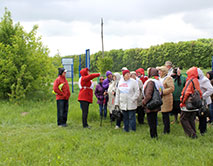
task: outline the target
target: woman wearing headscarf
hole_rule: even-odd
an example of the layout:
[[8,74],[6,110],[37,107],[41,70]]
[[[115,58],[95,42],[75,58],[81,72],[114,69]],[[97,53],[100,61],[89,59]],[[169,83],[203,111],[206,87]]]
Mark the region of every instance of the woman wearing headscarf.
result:
[[[209,116],[210,119],[209,121],[212,125],[213,123],[213,102],[209,105],[210,117]],[[213,86],[213,71],[209,71],[209,73],[208,71],[206,75],[207,77],[210,81],[212,86]],[[212,101],[213,101],[213,94],[211,97]]]
[[145,74],[144,69],[142,68],[140,68],[135,71],[138,77],[142,82],[144,84],[148,79],[147,75],[146,77]]
[[[118,87],[118,83],[119,83],[121,77],[119,73],[114,73],[113,76],[113,81],[109,83],[108,94],[108,99],[109,97],[108,104],[108,108],[111,116],[113,110],[115,109],[115,102],[116,92]],[[120,127],[121,123],[121,120],[119,119],[116,120],[116,125],[115,129],[121,128]]]
[[173,96],[172,94],[174,90],[174,83],[172,77],[168,75],[168,68],[166,66],[162,66],[157,68],[159,71],[160,80],[163,85],[164,89],[163,90],[163,97],[162,95],[163,105],[161,107],[162,116],[163,120],[164,128],[164,134],[169,134],[170,132],[170,120],[169,115],[173,108]]
[[199,109],[188,110],[186,107],[186,102],[190,94],[194,93],[195,89],[194,90],[193,84],[193,82],[196,89],[197,89],[199,93],[201,98],[202,98],[202,91],[201,91],[198,79],[198,74],[197,67],[192,67],[186,72],[187,74],[187,81],[184,88],[183,88],[180,99],[181,103],[180,105],[181,109],[181,112],[180,121],[184,130],[185,134],[192,138],[197,138],[195,123],[196,114]]
[[90,74],[89,69],[87,68],[85,68],[80,71],[81,77],[79,80],[79,85],[80,89],[78,97],[78,101],[80,102],[82,110],[82,119],[83,127],[86,128],[90,128],[90,127],[87,122],[88,113],[89,107],[89,103],[90,105],[93,101],[93,84],[91,80],[95,78],[100,76],[100,74],[98,73]]
[[179,68],[174,68],[173,70],[173,74],[170,76],[173,78],[174,84],[175,90],[174,88],[173,97],[173,105],[172,114],[173,114],[175,118],[173,122],[170,123],[174,124],[176,122],[178,122],[178,112],[179,114],[181,113],[180,104],[180,98],[182,90],[184,87],[186,82],[186,78],[185,77],[181,75],[181,72]]
[[142,103],[145,108],[145,110],[147,114],[147,118],[150,130],[150,134],[151,138],[156,138],[158,137],[157,132],[157,113],[161,110],[161,106],[152,110],[148,109],[146,106],[147,104],[152,98],[154,90],[154,86],[158,90],[161,95],[162,95],[163,86],[159,79],[158,72],[159,71],[155,68],[149,68],[147,74],[148,72],[148,78],[149,78],[145,83],[143,87],[143,97]]
[[129,130],[136,131],[136,122],[135,111],[137,107],[137,101],[139,94],[139,90],[137,82],[131,78],[130,77],[130,72],[129,70],[125,70],[121,73],[123,74],[123,79],[120,80],[118,86],[116,93],[115,105],[118,106],[119,106],[123,113],[124,131],[129,132]]
[[[198,79],[200,86],[200,88],[202,92],[202,95],[203,101],[204,99],[208,107],[210,107],[211,102],[212,104],[211,96],[213,93],[213,88],[210,81],[207,77],[205,77],[201,69],[199,68],[197,69],[198,73]],[[199,128],[201,135],[204,135],[207,131],[207,118],[206,116],[198,115],[199,121]]]

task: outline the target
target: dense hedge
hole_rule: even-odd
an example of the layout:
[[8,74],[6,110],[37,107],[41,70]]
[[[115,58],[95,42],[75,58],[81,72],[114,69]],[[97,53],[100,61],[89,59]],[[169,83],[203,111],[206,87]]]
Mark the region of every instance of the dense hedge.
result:
[[[151,48],[145,49],[139,48],[123,50],[121,49],[117,50],[105,51],[104,57],[109,57],[113,62],[112,67],[109,68],[109,70],[114,71],[119,71],[124,66],[131,70],[134,70],[141,67],[145,69],[149,67],[154,67],[163,65],[167,60],[172,61],[174,65],[180,67],[185,68],[189,68],[193,66],[196,66],[204,68],[211,68],[211,61],[213,54],[213,39],[199,39],[194,41],[182,41],[177,43],[169,42],[171,43],[166,43],[159,45],[149,47]],[[91,55],[91,72],[98,72],[98,65],[101,65],[97,62],[102,56],[102,52],[100,51]],[[72,56],[75,60],[75,72],[78,73],[78,64],[79,66],[78,57],[80,56]],[[85,55],[83,55],[82,60],[82,67],[85,67]]]

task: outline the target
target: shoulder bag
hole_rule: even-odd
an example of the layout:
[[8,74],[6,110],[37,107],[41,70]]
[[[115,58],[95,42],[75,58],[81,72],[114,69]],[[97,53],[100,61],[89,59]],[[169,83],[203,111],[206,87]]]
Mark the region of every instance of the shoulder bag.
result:
[[199,91],[196,89],[194,83],[192,78],[191,81],[190,79],[184,91],[183,98],[184,100],[185,93],[190,83],[192,82],[194,90],[194,93],[190,94],[188,98],[187,98],[185,102],[186,108],[186,109],[191,110],[200,109],[202,106],[202,100],[201,100]]

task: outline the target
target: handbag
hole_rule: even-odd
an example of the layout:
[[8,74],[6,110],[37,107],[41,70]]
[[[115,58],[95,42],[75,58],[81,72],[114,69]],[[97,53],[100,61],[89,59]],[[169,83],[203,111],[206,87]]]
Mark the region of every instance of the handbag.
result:
[[191,110],[200,109],[202,106],[202,100],[201,100],[199,91],[196,89],[192,78],[188,83],[184,91],[183,98],[184,100],[185,93],[190,83],[192,82],[194,90],[194,93],[190,94],[188,98],[187,98],[185,102],[186,108],[186,109]]
[[146,106],[149,110],[153,110],[159,107],[163,104],[160,94],[155,85],[154,88],[154,89],[151,100],[149,100],[149,101],[146,105]]
[[202,100],[202,104],[203,103],[201,108],[200,108],[198,112],[198,116],[203,117],[208,117],[210,114],[210,110],[209,112],[208,106],[206,102],[206,100]]
[[112,116],[111,114],[112,117],[110,118],[114,119],[121,120],[122,116],[121,110],[120,110],[118,106],[117,107],[116,105],[114,110],[112,110]]

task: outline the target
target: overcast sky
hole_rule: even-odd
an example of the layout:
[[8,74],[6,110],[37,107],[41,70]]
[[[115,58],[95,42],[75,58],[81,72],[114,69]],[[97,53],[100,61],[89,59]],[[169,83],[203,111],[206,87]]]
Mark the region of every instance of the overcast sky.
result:
[[26,31],[30,31],[35,24],[39,25],[38,34],[42,36],[42,41],[50,50],[50,56],[54,56],[57,52],[58,49],[62,56],[85,53],[85,49],[90,49],[92,54],[101,50],[101,17],[104,17],[104,46],[106,51],[113,49],[145,48],[166,42],[174,42],[190,40],[195,40],[199,38],[213,38],[213,0],[0,0],[0,15],[3,16],[4,8],[7,7],[9,11],[11,11],[14,22],[20,22]]

